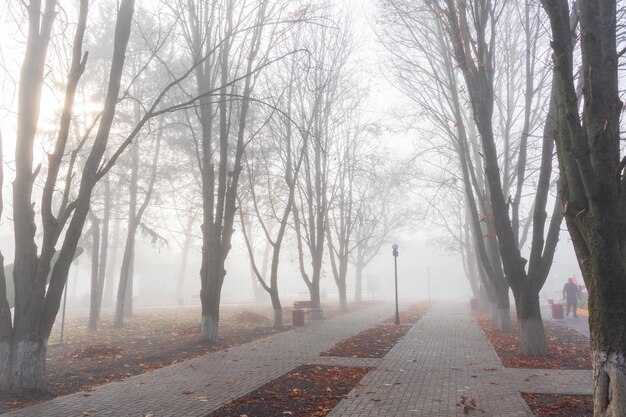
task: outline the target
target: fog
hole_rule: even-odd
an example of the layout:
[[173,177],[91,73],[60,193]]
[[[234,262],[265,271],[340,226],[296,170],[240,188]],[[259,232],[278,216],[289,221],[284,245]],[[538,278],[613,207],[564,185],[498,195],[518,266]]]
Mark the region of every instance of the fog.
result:
[[[216,341],[221,305],[261,305],[275,310],[275,327],[282,327],[281,308],[297,300],[310,300],[313,306],[347,309],[357,300],[393,300],[396,291],[392,243],[398,243],[397,280],[400,303],[405,306],[417,300],[481,299],[509,314],[502,297],[515,301],[508,287],[534,281],[540,300],[557,297],[567,277],[580,274],[558,200],[558,168],[550,131],[551,53],[545,17],[540,8],[506,4],[491,36],[497,53],[487,66],[490,88],[475,86],[482,56],[458,63],[462,36],[432,8],[410,2],[293,2],[281,0],[238,2],[100,1],[82,15],[78,4],[68,4],[60,17],[39,28],[50,43],[34,43],[25,27],[29,17],[23,4],[13,2],[2,12],[0,126],[2,145],[0,251],[13,272],[1,280],[16,289],[12,319],[23,316],[35,321],[56,322],[65,289],[68,310],[90,316],[90,327],[97,328],[99,311],[115,311],[116,326],[121,328],[134,307],[167,307],[202,306],[201,338]],[[46,305],[41,311],[28,310],[28,305]]]
[[[419,300],[454,300],[466,302],[471,296],[471,289],[461,263],[456,254],[448,252],[439,246],[433,244],[427,230],[422,237],[399,236],[398,276],[399,302],[409,304]],[[157,251],[149,242],[140,242],[135,271],[137,279],[134,283],[133,293],[138,307],[177,306],[176,279],[180,267],[179,263],[181,252],[165,248]],[[228,274],[222,291],[222,302],[226,305],[251,305],[270,306],[269,297],[262,292],[250,269],[248,256],[244,248],[235,248],[227,266]],[[394,269],[391,242],[387,243],[365,271],[364,289],[364,300],[394,300]],[[581,276],[574,252],[566,232],[563,231],[550,274],[541,292],[542,299],[551,298],[560,299],[564,282],[573,275]],[[69,274],[67,307],[69,313],[87,313],[89,308],[90,269],[88,256],[81,256]],[[287,301],[308,299],[308,290],[300,275],[294,253],[286,253],[281,263],[280,284],[281,296]],[[200,278],[200,248],[195,247],[190,258],[184,286],[184,306],[199,306]],[[337,289],[332,277],[327,273],[322,280],[321,287],[322,301],[335,305],[338,300]],[[354,274],[350,273],[347,281],[349,300],[353,299],[355,280]],[[260,299],[255,297],[255,287],[261,295]],[[111,310],[114,300],[110,300],[107,308]],[[430,268],[430,281],[427,276]]]

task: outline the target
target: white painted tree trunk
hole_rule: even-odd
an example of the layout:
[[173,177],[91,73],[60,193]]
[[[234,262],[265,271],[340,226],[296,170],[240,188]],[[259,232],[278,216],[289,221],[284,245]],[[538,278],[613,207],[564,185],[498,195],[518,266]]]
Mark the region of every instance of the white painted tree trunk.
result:
[[0,344],[0,356],[3,361],[0,370],[0,387],[3,392],[9,392],[17,394],[32,390],[41,390],[45,389],[46,380],[45,367],[47,347],[47,339],[43,343],[29,340],[18,341],[12,345],[7,342]]
[[10,342],[6,341],[0,342],[0,392],[10,392],[10,377],[9,379],[10,371]]
[[626,382],[626,359],[622,353],[601,351],[593,351],[594,389],[594,417],[621,417],[626,416]]
[[490,317],[491,321],[495,322],[496,324],[498,321],[498,311],[497,304],[494,302],[490,302],[489,305]]
[[502,332],[508,332],[512,331],[512,325],[510,315],[510,309],[506,308],[498,308],[497,312],[498,316],[498,321],[497,319],[498,326],[498,330]]
[[279,329],[283,327],[283,320],[282,309],[274,309],[274,323],[273,325],[274,329]]
[[216,342],[218,337],[218,331],[219,321],[218,317],[211,315],[203,315],[201,325],[201,338],[208,341],[212,342]]
[[545,355],[548,351],[543,324],[541,317],[532,317],[520,321],[520,332],[521,330],[520,346],[519,350],[522,355],[530,356]]

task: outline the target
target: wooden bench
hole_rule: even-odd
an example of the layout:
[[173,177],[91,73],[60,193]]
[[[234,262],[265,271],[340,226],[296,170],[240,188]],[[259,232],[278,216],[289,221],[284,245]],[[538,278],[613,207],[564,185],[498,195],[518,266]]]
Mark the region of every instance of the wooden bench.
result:
[[301,309],[306,311],[310,311],[312,309],[312,305],[311,301],[295,301],[293,304],[293,308],[296,309]]
[[293,305],[294,310],[304,310],[306,315],[309,319],[313,318],[314,319],[321,319],[323,315],[323,310],[320,306],[316,308],[313,303],[309,300],[295,301]]

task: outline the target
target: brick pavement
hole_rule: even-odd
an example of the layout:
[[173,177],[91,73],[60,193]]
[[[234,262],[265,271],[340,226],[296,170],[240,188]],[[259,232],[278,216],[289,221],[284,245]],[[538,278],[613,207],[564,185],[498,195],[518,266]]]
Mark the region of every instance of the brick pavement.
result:
[[405,417],[437,417],[468,416],[457,404],[462,395],[475,399],[480,410],[475,413],[485,417],[525,417],[533,416],[516,387],[512,385],[497,355],[485,339],[484,335],[472,318],[468,308],[462,305],[435,304],[431,309],[384,358],[379,367],[367,374],[356,388],[334,408],[328,417],[380,417],[384,416]]
[[567,371],[532,369],[504,369],[500,360],[469,313],[467,306],[451,304],[435,304],[431,309],[383,359],[342,358],[317,356],[338,341],[379,323],[390,314],[389,306],[382,306],[331,320],[310,323],[305,327],[166,367],[155,371],[98,387],[94,392],[78,393],[5,414],[9,417],[41,416],[52,417],[96,416],[111,417],[141,416],[162,417],[204,416],[221,405],[245,394],[303,364],[375,367],[361,382],[331,413],[328,417],[418,417],[447,417],[468,415],[457,404],[462,396],[475,399],[479,410],[476,414],[486,417],[528,417],[532,414],[518,392],[585,394],[592,392],[591,371]]
[[310,323],[303,327],[222,351],[196,358],[124,380],[103,385],[90,392],[77,393],[4,414],[7,417],[80,417],[87,416],[110,417],[181,417],[204,416],[221,405],[249,392],[302,364],[322,362],[330,359],[318,357],[319,352],[326,350],[339,340],[353,335],[380,322],[392,314],[390,304],[348,314],[336,319]]
[[580,333],[588,337],[590,336],[590,333],[588,321],[588,317],[582,316],[580,314],[578,318],[570,317],[566,317],[562,320],[552,320],[551,310],[549,306],[543,306],[541,310],[542,316],[545,320],[550,320],[557,324],[563,325],[572,328],[576,330]]

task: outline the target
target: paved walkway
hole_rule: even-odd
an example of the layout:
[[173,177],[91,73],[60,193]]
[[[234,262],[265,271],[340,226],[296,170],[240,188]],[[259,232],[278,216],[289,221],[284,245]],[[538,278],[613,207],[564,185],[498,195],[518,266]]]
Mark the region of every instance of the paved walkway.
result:
[[498,357],[486,340],[466,306],[446,304],[435,304],[431,309],[385,357],[380,366],[366,375],[359,386],[334,408],[328,417],[379,417],[383,416],[406,417],[439,417],[466,416],[462,407],[457,405],[463,396],[475,399],[477,407],[476,415],[487,417],[527,417],[532,415],[517,389],[511,383]]
[[[322,358],[317,355],[342,339],[353,335],[380,322],[391,315],[393,311],[390,305],[382,305],[374,308],[349,314],[335,319],[309,323],[304,327],[229,349],[186,361],[147,373],[135,376],[123,381],[106,384],[91,392],[73,394],[2,415],[14,417],[82,417],[87,416],[110,417],[184,417],[203,416],[222,405],[305,363],[332,361],[332,358]],[[336,360],[346,362],[345,358]]]
[[542,316],[545,320],[552,320],[554,323],[563,325],[572,328],[576,330],[580,333],[588,337],[590,336],[589,326],[588,321],[588,317],[580,315],[576,318],[572,317],[565,317],[564,320],[553,321],[551,311],[549,306],[543,306],[541,310]]
[[354,390],[332,410],[330,417],[439,417],[468,416],[458,404],[462,397],[475,400],[477,410],[468,413],[489,417],[531,417],[532,413],[518,392],[559,393],[591,393],[591,371],[565,371],[534,369],[505,369],[465,305],[435,304],[383,359],[336,358],[317,355],[338,341],[377,324],[390,315],[390,307],[386,305],[350,314],[336,319],[310,323],[306,326],[257,341],[183,362],[125,380],[104,385],[91,392],[74,394],[3,415],[14,417],[32,416],[61,417],[97,416],[108,417],[199,417],[305,363],[345,366],[367,366],[374,367]]

